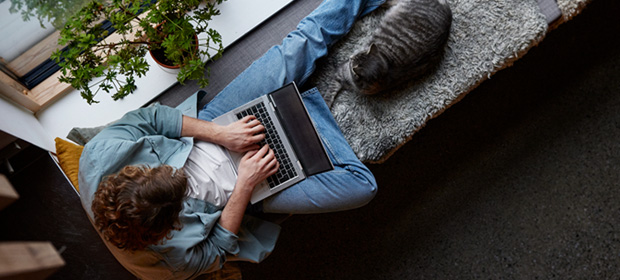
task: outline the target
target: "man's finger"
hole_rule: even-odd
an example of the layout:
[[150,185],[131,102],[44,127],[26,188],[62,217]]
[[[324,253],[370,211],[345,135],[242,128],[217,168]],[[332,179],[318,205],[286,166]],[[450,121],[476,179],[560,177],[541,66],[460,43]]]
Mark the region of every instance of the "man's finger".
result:
[[265,134],[259,133],[254,135],[249,138],[252,143],[257,143],[261,141],[266,138]]
[[259,158],[264,158],[267,153],[268,153],[269,149],[268,145],[265,145],[259,149],[254,156],[261,157]]
[[262,124],[258,123],[258,125],[252,127],[251,129],[251,133],[255,134],[260,132],[264,131],[264,126]]
[[269,149],[269,151],[267,155],[265,156],[268,158],[276,159],[275,158],[275,152],[271,149]]
[[[248,149],[244,155],[245,158],[250,158],[254,156],[258,151],[258,149],[249,149],[249,151]],[[257,144],[256,146],[258,146]]]
[[247,124],[248,123],[254,119],[255,119],[255,117],[251,115],[247,115],[249,116],[246,116],[240,119],[239,122]]
[[269,176],[273,175],[274,174],[278,171],[279,167],[280,166],[278,161],[274,159],[275,163],[273,167],[269,170]]
[[270,161],[268,164],[270,167],[271,168],[275,168],[276,170],[278,169],[274,167],[277,167],[279,164],[276,158],[275,159],[275,155]]
[[245,152],[252,151],[257,152],[260,148],[261,147],[257,144],[251,144],[247,146],[243,148],[242,148],[241,152]]

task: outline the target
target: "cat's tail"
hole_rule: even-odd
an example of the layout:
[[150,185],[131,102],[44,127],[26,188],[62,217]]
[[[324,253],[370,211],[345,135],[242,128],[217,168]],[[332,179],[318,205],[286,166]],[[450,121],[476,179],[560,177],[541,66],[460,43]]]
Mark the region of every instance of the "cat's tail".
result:
[[344,88],[340,80],[338,79],[333,79],[330,84],[326,94],[323,97],[329,109],[330,108],[331,110],[334,101],[336,97]]

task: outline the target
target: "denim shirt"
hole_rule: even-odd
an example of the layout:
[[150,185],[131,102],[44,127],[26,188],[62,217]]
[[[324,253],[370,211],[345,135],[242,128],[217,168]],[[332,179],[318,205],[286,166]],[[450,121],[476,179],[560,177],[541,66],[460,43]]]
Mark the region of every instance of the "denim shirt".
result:
[[[119,249],[103,240],[107,247],[123,266],[138,277],[145,279],[186,279],[219,269],[228,260],[242,260],[254,262],[260,262],[272,252],[280,230],[278,225],[247,216],[244,219],[238,236],[218,225],[221,210],[202,200],[186,198],[180,215],[181,229],[172,232],[172,238],[157,245],[150,246],[143,250],[132,252]],[[140,109],[127,113],[123,118],[106,128],[85,145],[80,161],[79,180],[81,202],[92,223],[94,217],[91,207],[94,194],[103,177],[118,172],[123,166],[140,164],[154,167],[166,164],[176,168],[182,168],[193,146],[193,138],[181,137],[182,113],[178,110],[163,105]]]

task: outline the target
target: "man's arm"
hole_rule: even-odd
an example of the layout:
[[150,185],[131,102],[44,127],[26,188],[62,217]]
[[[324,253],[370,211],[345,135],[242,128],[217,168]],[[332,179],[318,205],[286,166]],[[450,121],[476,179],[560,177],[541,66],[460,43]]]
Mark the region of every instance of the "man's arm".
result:
[[273,151],[267,145],[260,147],[256,143],[262,140],[266,136],[261,132],[265,129],[256,118],[252,116],[247,116],[242,119],[227,126],[221,126],[211,122],[184,116],[181,135],[184,136],[190,136],[201,140],[219,144],[231,150],[239,152],[247,152],[242,159],[239,168],[237,182],[229,200],[223,210],[219,223],[224,228],[236,234],[237,234],[245,211],[250,199],[255,186],[276,172],[279,166]]
[[251,150],[256,150],[260,148],[256,143],[260,142],[266,136],[261,132],[265,129],[256,118],[252,116],[247,116],[238,121],[226,126],[221,126],[214,123],[186,116],[183,116],[183,122],[181,136],[189,136],[201,140],[221,145],[232,151],[239,152],[245,152]]
[[245,211],[251,197],[253,191],[256,185],[275,173],[280,166],[276,159],[273,151],[266,145],[259,150],[253,150],[246,153],[240,163],[237,182],[229,200],[223,210],[219,221],[219,225],[233,233],[237,234]]
[[157,105],[150,107],[137,109],[127,113],[121,118],[108,126],[96,135],[90,142],[96,142],[102,140],[107,140],[112,139],[117,140],[138,141],[141,137],[156,135],[162,135],[169,138],[177,138],[181,136],[182,116],[181,111],[170,107]]

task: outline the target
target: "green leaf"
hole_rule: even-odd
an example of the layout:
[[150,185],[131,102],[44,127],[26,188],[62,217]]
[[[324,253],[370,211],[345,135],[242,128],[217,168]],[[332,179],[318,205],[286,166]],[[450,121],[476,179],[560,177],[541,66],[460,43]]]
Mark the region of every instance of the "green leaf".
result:
[[[198,8],[202,0],[160,0],[155,4],[151,4],[150,0],[108,0],[104,2],[93,0],[84,6],[74,16],[69,18],[61,29],[59,42],[71,46],[68,51],[56,51],[51,57],[59,63],[62,75],[59,80],[72,84],[89,104],[99,102],[93,99],[100,90],[111,94],[114,101],[124,97],[136,90],[135,78],[144,76],[150,68],[145,57],[148,43],[150,49],[163,48],[165,55],[182,67],[177,78],[181,83],[188,79],[196,80],[202,85],[207,85],[209,73],[205,67],[206,61],[201,60],[200,55],[207,57],[207,61],[219,58],[223,50],[220,33],[208,27],[210,20],[221,13],[215,5],[222,3],[222,0],[216,0]],[[134,35],[137,39],[133,41],[124,39],[113,44],[99,44],[98,41],[109,35],[99,22],[103,18],[108,18],[113,24],[118,34]],[[195,32],[205,33],[207,38],[202,43],[213,55],[204,50],[195,52]],[[142,19],[137,22],[133,21],[143,7]],[[94,85],[89,84],[94,80],[100,78]],[[194,11],[194,15],[188,15],[187,11]],[[60,2],[75,0],[59,0]],[[97,88],[95,93],[91,90]],[[159,30],[154,27],[159,25]],[[145,43],[142,38],[147,38]]]

